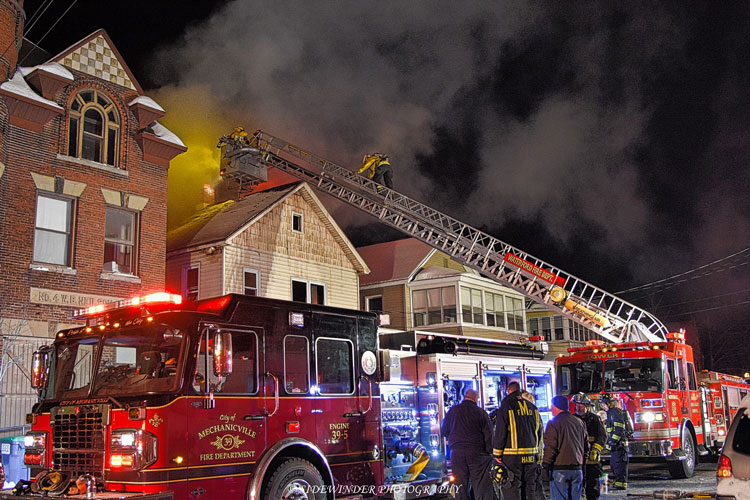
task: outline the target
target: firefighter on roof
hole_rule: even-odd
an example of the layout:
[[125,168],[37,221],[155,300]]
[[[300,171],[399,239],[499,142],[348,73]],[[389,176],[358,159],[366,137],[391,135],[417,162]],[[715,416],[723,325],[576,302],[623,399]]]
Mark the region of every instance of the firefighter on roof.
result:
[[584,473],[584,479],[586,498],[588,500],[598,500],[600,495],[599,484],[599,480],[602,475],[601,456],[601,452],[606,444],[607,436],[604,426],[599,416],[591,411],[592,402],[586,394],[582,393],[578,393],[571,399],[575,404],[575,409],[576,413],[584,422],[587,429],[589,445],[589,451],[585,462]]
[[363,166],[358,173],[362,173],[369,170],[369,176],[373,181],[379,185],[384,185],[390,189],[393,188],[392,178],[393,174],[392,168],[387,155],[378,153],[374,153],[365,156],[363,160]]
[[628,417],[624,410],[618,407],[619,401],[614,394],[603,394],[601,401],[607,412],[606,425],[606,430],[608,435],[607,446],[610,450],[610,465],[612,469],[614,478],[613,487],[614,490],[624,490],[627,488],[628,466],[628,444],[627,437]]
[[492,469],[493,479],[502,485],[505,480],[502,490],[504,500],[544,500],[541,478],[541,461],[543,453],[543,426],[537,406],[522,398],[519,382],[508,383],[508,395],[503,401],[497,413],[493,449],[495,463]]

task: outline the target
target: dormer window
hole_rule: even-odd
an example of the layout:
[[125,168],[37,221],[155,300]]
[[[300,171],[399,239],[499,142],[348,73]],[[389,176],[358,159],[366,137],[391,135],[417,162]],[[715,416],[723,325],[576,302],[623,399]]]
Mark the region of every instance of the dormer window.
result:
[[90,89],[79,92],[73,99],[69,111],[69,132],[68,155],[110,165],[117,167],[120,124],[117,110],[112,100],[98,90]]

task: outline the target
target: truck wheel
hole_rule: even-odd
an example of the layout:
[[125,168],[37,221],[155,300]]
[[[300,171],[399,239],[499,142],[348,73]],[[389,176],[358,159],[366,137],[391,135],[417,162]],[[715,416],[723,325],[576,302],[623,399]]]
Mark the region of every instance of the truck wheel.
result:
[[673,478],[680,479],[692,477],[694,475],[697,458],[696,446],[691,433],[686,427],[683,431],[682,440],[682,450],[687,457],[683,460],[668,461],[668,467],[670,474]]
[[281,463],[268,481],[263,498],[267,500],[326,500],[326,495],[324,481],[319,471],[308,461],[298,458],[290,458]]

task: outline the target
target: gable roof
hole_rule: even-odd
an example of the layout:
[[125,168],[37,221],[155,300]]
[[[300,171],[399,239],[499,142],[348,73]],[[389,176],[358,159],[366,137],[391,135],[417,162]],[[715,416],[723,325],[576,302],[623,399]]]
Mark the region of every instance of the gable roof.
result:
[[413,237],[356,248],[372,271],[369,275],[360,277],[360,285],[369,285],[378,283],[408,279],[436,250]]
[[313,208],[358,271],[365,274],[371,272],[366,263],[308,185],[302,181],[279,186],[245,196],[242,200],[236,201],[232,200],[209,206],[197,213],[182,225],[167,233],[167,253],[199,246],[224,243],[241,233],[258,220],[289,197],[298,192]]
[[66,67],[89,75],[136,91],[142,95],[143,90],[117,50],[105,30],[100,29],[72,45],[51,59]]

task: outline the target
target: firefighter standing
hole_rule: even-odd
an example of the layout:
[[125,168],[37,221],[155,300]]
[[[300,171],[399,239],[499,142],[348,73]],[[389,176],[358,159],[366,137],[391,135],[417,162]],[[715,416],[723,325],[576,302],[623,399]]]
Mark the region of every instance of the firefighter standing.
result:
[[511,382],[508,386],[508,396],[503,400],[496,417],[493,454],[495,461],[492,471],[493,479],[502,485],[503,500],[544,500],[541,478],[541,469],[543,425],[537,407],[532,403],[522,398],[519,382]]
[[474,500],[493,500],[494,495],[491,479],[488,473],[491,461],[492,431],[488,414],[476,405],[477,393],[474,389],[467,389],[464,395],[464,400],[450,409],[443,422],[441,428],[442,436],[447,439],[450,448],[453,474],[456,479],[455,483],[458,488],[456,500],[464,500],[468,498],[468,489],[470,483],[473,493]]
[[363,163],[363,167],[359,170],[359,174],[369,170],[369,176],[377,185],[384,185],[390,189],[393,188],[392,178],[393,174],[392,168],[387,155],[376,153],[364,156]]
[[610,465],[612,469],[614,478],[613,487],[614,490],[624,490],[627,488],[628,466],[628,444],[626,430],[628,416],[625,411],[618,407],[619,400],[612,394],[604,394],[601,399],[602,405],[607,408],[606,429],[608,436],[607,445],[610,450]]
[[575,409],[576,413],[584,422],[587,429],[589,445],[589,450],[584,469],[584,477],[585,491],[587,500],[598,500],[600,495],[599,480],[602,475],[601,458],[601,452],[606,444],[607,438],[606,431],[602,422],[598,415],[590,411],[592,402],[585,393],[578,393],[572,399],[575,404]]

